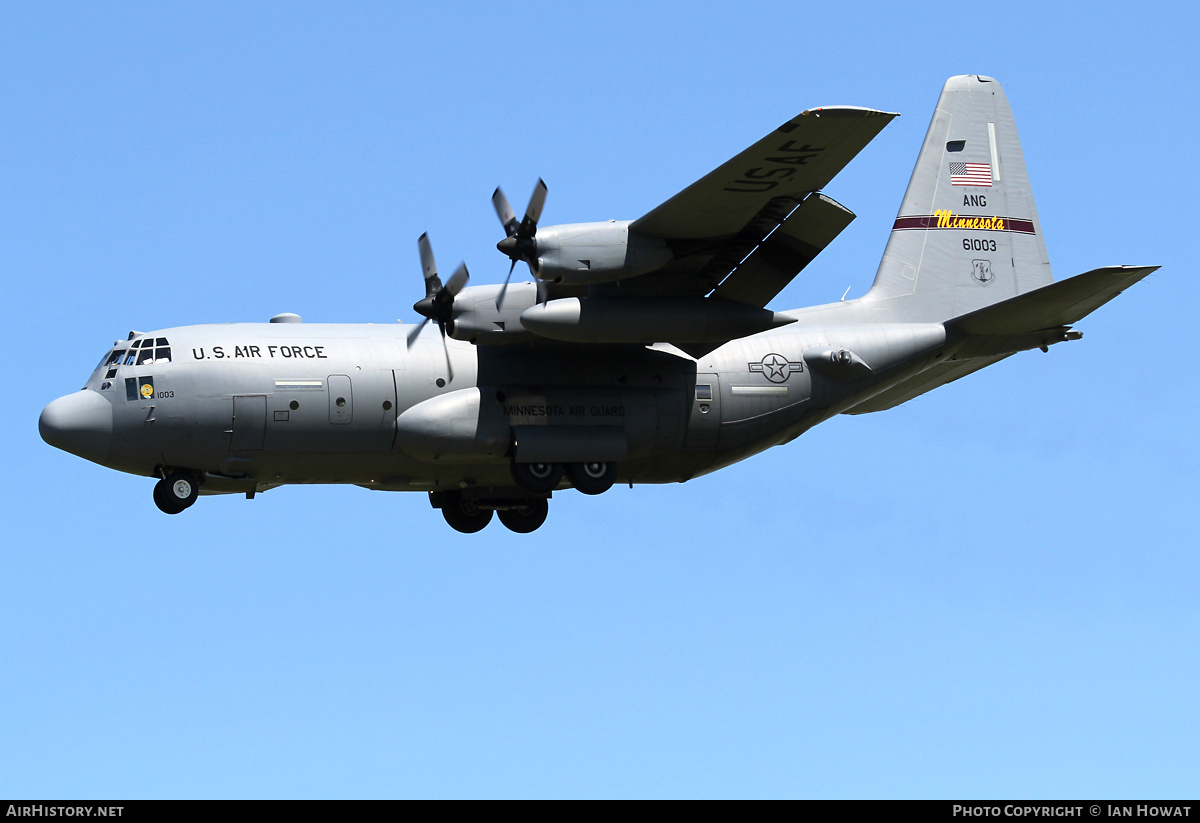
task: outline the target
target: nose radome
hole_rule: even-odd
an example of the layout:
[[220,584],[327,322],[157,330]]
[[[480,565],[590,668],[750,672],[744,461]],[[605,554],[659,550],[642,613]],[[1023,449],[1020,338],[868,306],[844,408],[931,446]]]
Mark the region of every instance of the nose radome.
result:
[[112,407],[106,398],[91,390],[84,390],[55,399],[45,407],[39,418],[39,430],[43,439],[50,445],[92,461],[100,463],[107,459],[111,451],[113,422]]

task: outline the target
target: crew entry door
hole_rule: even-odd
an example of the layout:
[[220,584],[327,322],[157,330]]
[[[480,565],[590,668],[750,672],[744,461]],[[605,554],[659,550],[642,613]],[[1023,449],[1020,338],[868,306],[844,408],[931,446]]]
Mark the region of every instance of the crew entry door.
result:
[[230,447],[230,451],[262,450],[264,441],[267,412],[267,399],[265,395],[254,395],[250,396],[233,396],[233,417]]
[[693,452],[713,452],[717,447],[721,415],[720,410],[721,393],[717,373],[697,373],[686,439],[686,450]]
[[331,424],[344,425],[351,423],[353,416],[353,399],[351,378],[346,375],[330,375],[327,380],[329,403],[329,417]]

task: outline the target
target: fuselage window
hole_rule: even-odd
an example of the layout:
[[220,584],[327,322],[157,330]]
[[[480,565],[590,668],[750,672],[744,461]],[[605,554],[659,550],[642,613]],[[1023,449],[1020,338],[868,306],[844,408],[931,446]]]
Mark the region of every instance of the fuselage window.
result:
[[119,364],[125,353],[125,349],[116,349],[111,353],[104,365],[109,366]]
[[140,350],[138,354],[137,365],[143,365],[154,361],[154,349],[148,347]]

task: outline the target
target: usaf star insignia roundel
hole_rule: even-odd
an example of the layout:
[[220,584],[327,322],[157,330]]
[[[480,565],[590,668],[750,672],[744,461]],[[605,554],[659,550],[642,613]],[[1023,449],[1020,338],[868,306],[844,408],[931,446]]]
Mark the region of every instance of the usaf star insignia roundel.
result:
[[787,358],[777,353],[772,352],[764,356],[761,361],[748,364],[749,371],[753,373],[762,373],[771,383],[785,383],[792,373],[803,371],[803,363],[799,361],[788,361]]

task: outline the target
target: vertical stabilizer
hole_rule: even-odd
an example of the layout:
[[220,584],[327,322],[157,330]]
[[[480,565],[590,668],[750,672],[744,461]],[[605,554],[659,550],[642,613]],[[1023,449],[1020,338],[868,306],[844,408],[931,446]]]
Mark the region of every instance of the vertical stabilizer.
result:
[[863,300],[909,321],[945,321],[1045,285],[1053,279],[1012,113],[1000,83],[989,77],[967,75],[950,78],[944,86],[872,288]]

